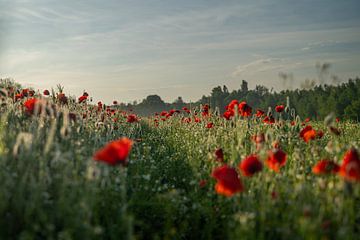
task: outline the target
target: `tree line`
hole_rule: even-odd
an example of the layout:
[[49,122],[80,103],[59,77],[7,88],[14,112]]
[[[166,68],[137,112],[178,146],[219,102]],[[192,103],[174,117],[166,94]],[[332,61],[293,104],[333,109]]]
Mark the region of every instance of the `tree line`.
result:
[[218,86],[212,89],[210,95],[205,95],[199,100],[193,103],[186,103],[180,96],[173,103],[167,103],[162,100],[160,96],[156,95],[149,95],[143,101],[139,103],[120,104],[119,107],[124,110],[130,110],[140,115],[150,115],[156,112],[160,112],[164,110],[177,109],[181,109],[182,107],[195,108],[208,103],[212,109],[222,114],[225,110],[226,105],[232,100],[236,99],[240,101],[246,101],[252,107],[254,112],[258,109],[262,109],[264,112],[268,111],[269,107],[273,109],[277,105],[282,104],[286,106],[288,104],[290,108],[295,109],[297,115],[303,118],[310,118],[316,120],[323,120],[331,111],[338,117],[344,119],[349,119],[358,121],[360,118],[360,80],[358,77],[354,79],[350,79],[344,83],[336,85],[313,85],[309,88],[305,89],[285,90],[278,92],[270,90],[266,87],[258,84],[254,89],[248,89],[248,84],[244,79],[239,89],[230,92],[226,86]]

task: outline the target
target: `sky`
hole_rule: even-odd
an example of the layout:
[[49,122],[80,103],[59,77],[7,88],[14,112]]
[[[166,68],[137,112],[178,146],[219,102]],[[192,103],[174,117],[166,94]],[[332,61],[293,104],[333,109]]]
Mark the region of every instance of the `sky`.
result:
[[[236,1],[222,0],[64,0],[0,0],[0,77],[10,77],[25,86],[29,86],[39,90],[55,88],[58,83],[65,87],[65,91],[73,95],[81,95],[85,89],[95,100],[129,102],[138,101],[151,94],[158,94],[166,101],[171,102],[181,95],[185,101],[196,101],[203,95],[208,95],[213,87],[225,85],[231,90],[240,88],[242,78],[249,82],[249,89],[261,84],[276,90],[299,87],[304,80],[318,78],[317,63],[330,63],[331,67],[324,79],[331,84],[335,75],[340,82],[360,75],[360,0],[354,0],[240,0]],[[284,73],[291,77],[291,81],[284,82],[278,73]]]

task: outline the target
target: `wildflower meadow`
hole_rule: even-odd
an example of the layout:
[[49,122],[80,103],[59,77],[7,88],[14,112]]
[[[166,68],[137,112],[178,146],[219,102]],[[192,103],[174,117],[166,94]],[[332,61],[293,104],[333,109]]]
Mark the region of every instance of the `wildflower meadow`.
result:
[[267,109],[255,109],[243,99],[232,99],[222,110],[207,104],[183,107],[141,116],[130,110],[121,109],[116,101],[109,105],[90,101],[91,94],[85,92],[76,97],[66,95],[65,88],[34,90],[20,86],[11,81],[1,80],[0,137],[0,239],[360,239],[360,131],[358,122],[339,118],[331,111],[323,121],[300,117],[289,99],[271,106]]

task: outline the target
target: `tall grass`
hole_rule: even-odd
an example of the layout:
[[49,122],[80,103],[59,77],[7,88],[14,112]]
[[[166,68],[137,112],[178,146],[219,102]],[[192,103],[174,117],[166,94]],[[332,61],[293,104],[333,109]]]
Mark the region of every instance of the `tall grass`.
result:
[[[360,131],[358,124],[348,122],[332,123],[342,132],[339,136],[332,134],[323,122],[309,122],[314,128],[323,130],[325,134],[323,138],[306,143],[298,136],[303,123],[298,119],[295,125],[290,124],[292,119],[268,126],[255,117],[246,119],[237,116],[229,121],[216,115],[201,117],[201,122],[183,123],[182,118],[188,115],[184,113],[176,114],[165,121],[161,121],[156,125],[153,118],[144,118],[138,122],[128,123],[123,112],[108,113],[103,108],[100,113],[94,106],[70,102],[66,105],[57,104],[56,98],[49,97],[46,109],[39,114],[27,115],[22,104],[26,99],[14,102],[11,98],[2,98],[0,129],[0,239],[360,239],[360,183],[348,182],[336,175],[315,176],[311,170],[316,161],[327,158],[341,164],[344,153],[352,146],[359,148]],[[239,174],[246,190],[229,198],[218,194],[214,191],[215,180],[210,176],[213,169],[222,164],[215,160],[214,152],[218,147],[223,149],[225,163],[236,168],[242,159],[252,153],[257,153],[263,160],[275,141],[288,155],[286,166],[278,173],[266,168],[249,179]],[[135,141],[127,167],[113,167],[93,161],[93,154],[108,142],[125,136]],[[259,149],[250,137],[260,132],[265,134],[266,141]],[[206,122],[214,122],[214,128],[205,128]],[[76,122],[68,117],[69,112],[76,114]]]

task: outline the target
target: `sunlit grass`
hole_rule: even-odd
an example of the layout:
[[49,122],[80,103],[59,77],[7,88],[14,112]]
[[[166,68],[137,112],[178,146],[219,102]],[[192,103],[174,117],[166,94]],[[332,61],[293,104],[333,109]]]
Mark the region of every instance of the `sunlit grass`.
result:
[[[336,174],[317,176],[312,173],[312,168],[320,159],[331,159],[340,165],[346,151],[352,146],[359,149],[360,130],[358,123],[331,121],[331,125],[342,132],[339,136],[333,134],[323,122],[309,122],[315,129],[324,131],[324,137],[305,143],[298,135],[303,126],[299,118],[293,126],[291,121],[296,119],[282,120],[272,125],[265,124],[256,117],[244,118],[237,116],[228,121],[219,116],[199,117],[201,122],[183,122],[182,117],[190,117],[187,113],[182,112],[156,124],[153,117],[143,118],[139,122],[127,123],[126,113],[117,111],[113,114],[85,103],[78,104],[71,101],[66,105],[61,105],[56,98],[48,97],[48,103],[40,114],[26,114],[23,105],[26,98],[15,102],[10,98],[2,99],[0,130],[0,235],[4,239],[100,239],[270,239],[357,239],[360,231],[360,183],[348,182]],[[251,178],[244,177],[238,170],[238,164],[247,156],[256,152],[263,162],[269,150],[273,149],[274,143],[287,153],[287,164],[277,173],[266,167]],[[94,153],[108,142],[126,136],[134,141],[128,165],[112,167],[92,160]],[[237,169],[245,190],[230,197],[221,196],[214,191],[215,180],[211,176],[213,168],[226,164]],[[258,147],[250,138],[257,133],[263,133],[266,141]],[[215,160],[214,151],[221,147],[224,152],[224,163]],[[69,113],[76,114],[76,122],[67,117]],[[215,126],[209,129],[205,127],[209,121]]]

